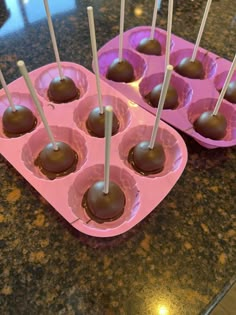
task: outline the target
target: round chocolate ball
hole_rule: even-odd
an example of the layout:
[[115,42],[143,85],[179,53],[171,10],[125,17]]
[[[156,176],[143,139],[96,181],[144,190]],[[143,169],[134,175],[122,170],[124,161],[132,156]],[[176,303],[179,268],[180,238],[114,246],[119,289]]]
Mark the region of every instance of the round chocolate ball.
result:
[[10,106],[5,110],[2,118],[3,128],[4,133],[10,138],[11,137],[17,137],[29,132],[33,130],[37,124],[37,120],[30,109],[24,106],[19,105],[15,105],[15,111],[13,111],[11,106]]
[[44,148],[39,154],[36,160],[35,159],[35,164],[39,167],[42,173],[46,175],[49,179],[53,179],[57,177],[68,175],[70,173],[75,171],[78,160],[78,156],[76,152],[67,144],[63,142],[56,142],[58,148],[59,149],[55,150],[52,143],[48,144]]
[[[167,92],[166,98],[164,104],[164,109],[175,109],[178,105],[178,94],[176,90],[173,86],[169,85]],[[149,97],[148,97],[152,107],[157,108],[158,106],[159,101],[161,93],[162,88],[162,84],[158,84],[160,85],[155,86],[150,93]]]
[[205,74],[204,69],[202,64],[199,60],[195,59],[194,61],[191,61],[191,58],[186,57],[175,67],[175,71],[181,75],[192,79],[204,79]]
[[108,221],[112,221],[118,219],[124,212],[125,205],[126,201],[124,193],[121,189],[116,183],[112,182],[109,183],[109,190],[108,194],[104,194],[104,185],[105,185],[104,181],[98,181],[89,188],[84,197],[83,204],[88,215],[95,221],[101,223]]
[[145,38],[141,40],[139,44],[135,49],[141,53],[149,55],[155,55],[160,56],[161,54],[161,46],[159,42],[155,39]]
[[124,59],[120,60],[117,58],[116,58],[109,67],[106,75],[107,79],[117,82],[124,82],[126,83],[134,81],[135,79],[133,66],[126,60]]
[[[99,107],[95,107],[90,113],[86,122],[86,126],[88,131],[90,134],[91,135],[99,138],[103,138],[105,135],[105,113],[101,114],[100,111]],[[116,134],[118,132],[119,128],[119,122],[116,115],[113,112],[112,131],[112,135]]]
[[199,118],[195,121],[193,125],[196,132],[207,138],[209,138],[215,140],[219,140],[223,138],[226,134],[227,124],[226,118],[220,113],[213,115],[213,112],[209,111],[202,113]]
[[66,76],[62,78],[58,77],[54,78],[51,82],[48,89],[48,97],[50,101],[57,103],[64,103],[72,101],[78,98],[79,98],[79,91],[76,86],[73,80]]
[[232,103],[236,103],[236,80],[231,82],[230,83],[226,91],[224,98],[230,102]]
[[156,142],[152,150],[149,147],[149,142],[147,141],[143,141],[138,144],[133,148],[130,151],[128,159],[134,169],[143,175],[155,174],[160,172],[163,170],[165,162],[166,159],[164,150],[161,144],[160,144]]

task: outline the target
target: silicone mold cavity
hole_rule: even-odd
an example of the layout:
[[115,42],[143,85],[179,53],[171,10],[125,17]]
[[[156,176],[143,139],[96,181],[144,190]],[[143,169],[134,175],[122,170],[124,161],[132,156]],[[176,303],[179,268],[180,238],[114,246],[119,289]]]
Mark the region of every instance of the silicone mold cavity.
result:
[[[22,152],[22,159],[26,167],[36,176],[40,178],[47,178],[39,169],[34,163],[37,157],[42,150],[49,142],[48,136],[45,129],[43,128],[36,132],[31,136],[27,142],[23,147]],[[86,161],[87,155],[87,149],[84,137],[76,130],[65,127],[50,126],[52,132],[56,141],[60,141],[64,142],[69,145],[76,152],[78,156],[78,162],[76,168],[76,172],[80,169]]]
[[[176,109],[179,109],[188,105],[191,101],[193,92],[191,86],[190,88],[190,84],[181,78],[174,74],[171,76],[170,85],[171,85],[175,88],[178,94],[178,105]],[[155,86],[163,83],[164,77],[164,73],[163,72],[159,73],[150,75],[152,76],[146,77],[140,82],[139,89],[141,96],[145,99]]]
[[[217,91],[220,93],[220,92],[223,87],[225,81],[228,74],[228,71],[225,71],[221,73],[216,76],[214,81],[214,85]],[[236,81],[236,73],[235,71],[231,79],[231,83],[233,81]],[[235,104],[234,102],[233,104]]]
[[[147,28],[133,32],[130,35],[128,39],[132,48],[136,50],[137,47],[142,39],[146,38],[150,38],[150,29],[148,26]],[[162,31],[156,30],[155,29],[154,35],[154,39],[155,39],[160,43],[161,47],[161,54],[165,54],[166,44],[166,36]],[[171,50],[173,47],[173,40],[171,43]]]
[[[144,61],[138,54],[127,49],[123,49],[123,58],[125,59],[133,66],[135,78],[135,81],[139,80],[142,76],[145,70],[145,65]],[[99,62],[100,72],[103,77],[106,77],[107,72],[108,68],[115,59],[118,58],[118,49],[114,49],[107,51],[99,57]],[[117,83],[120,84],[124,84],[122,83]]]
[[[196,59],[202,63],[205,74],[204,79],[208,79],[213,77],[215,75],[216,69],[216,63],[212,57],[206,52],[201,52],[203,51],[198,50],[197,54]],[[170,65],[171,63],[174,67],[176,66],[186,57],[191,57],[192,55],[193,50],[191,49],[184,49],[174,52],[172,55],[171,53],[170,61]]]
[[[128,106],[125,102],[118,98],[114,96],[108,95],[104,95],[103,94],[102,99],[103,106],[108,106],[108,105],[112,106],[114,113],[117,117],[119,122],[119,131],[117,132],[121,132],[129,126],[130,120],[130,116],[131,116],[129,111]],[[77,126],[86,133],[89,134],[87,130],[86,123],[86,122],[91,111],[96,107],[98,107],[98,99],[97,95],[93,95],[85,98],[84,98],[76,108],[74,112],[74,120]]]
[[[164,169],[159,173],[147,176],[147,178],[151,178],[164,176],[170,173],[170,172],[174,172],[178,168],[181,163],[182,156],[181,149],[178,144],[175,137],[165,129],[160,128],[157,136],[156,141],[162,145],[165,152],[166,159]],[[152,130],[152,126],[142,125],[133,128],[128,131],[123,138],[120,144],[119,149],[119,153],[121,158],[126,166],[127,166],[135,172],[136,172],[132,167],[128,161],[129,152],[134,146],[143,141],[149,141],[151,138]],[[138,172],[137,175],[142,176]]]
[[134,217],[138,210],[140,205],[140,200],[139,189],[138,189],[134,178],[125,170],[116,166],[111,165],[110,170],[110,180],[117,184],[122,190],[124,192],[126,201],[123,215],[115,221],[107,222],[100,224],[92,220],[87,214],[82,204],[83,197],[86,192],[94,183],[98,181],[103,180],[104,174],[104,165],[95,165],[86,169],[76,178],[69,191],[68,196],[68,203],[72,209],[74,213],[83,224],[88,225],[91,229],[95,229],[104,230],[120,227],[123,223],[130,220]]
[[[50,83],[54,78],[59,76],[58,68],[55,66],[50,67],[36,78],[35,85],[36,90],[40,96],[44,98],[45,100],[49,101],[47,94],[48,88]],[[80,93],[80,98],[82,98],[86,93],[88,86],[88,84],[86,76],[84,72],[78,69],[68,66],[63,66],[62,70],[65,76],[67,76],[73,80]],[[49,102],[53,103],[52,101]]]
[[[234,142],[236,131],[236,111],[227,102],[223,101],[220,108],[219,112],[224,115],[227,121],[227,125],[226,134],[224,138],[220,140],[213,140],[206,138],[202,136],[193,129],[193,130],[191,134],[196,140],[201,142],[204,138],[206,142],[206,143],[211,146],[219,144],[225,143],[225,146],[227,146],[227,143],[231,143]],[[190,121],[192,125],[198,117],[204,112],[209,111],[213,111],[216,103],[218,99],[206,98],[207,99],[202,99],[197,101],[197,102],[191,104],[188,110],[188,117],[189,121]]]

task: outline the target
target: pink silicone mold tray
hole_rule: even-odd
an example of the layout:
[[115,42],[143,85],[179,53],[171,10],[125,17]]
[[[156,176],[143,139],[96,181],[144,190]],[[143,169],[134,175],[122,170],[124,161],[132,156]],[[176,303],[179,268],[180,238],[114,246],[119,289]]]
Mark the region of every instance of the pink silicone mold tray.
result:
[[[177,132],[165,123],[161,121],[157,139],[163,144],[166,155],[166,161],[163,171],[156,175],[142,176],[134,171],[127,161],[129,149],[142,140],[150,139],[154,116],[150,114],[102,81],[102,88],[104,105],[112,105],[115,113],[120,121],[120,128],[118,133],[112,137],[110,179],[120,185],[126,196],[126,202],[124,214],[116,221],[99,224],[89,218],[82,206],[83,195],[94,182],[103,179],[104,146],[105,142],[103,138],[96,138],[89,135],[86,128],[85,122],[91,110],[97,106],[96,83],[94,75],[83,67],[74,63],[62,62],[64,73],[72,78],[81,92],[81,98],[72,102],[64,104],[54,104],[48,101],[46,90],[51,79],[58,75],[55,63],[45,66],[30,73],[31,78],[48,121],[56,140],[66,142],[78,153],[79,161],[75,172],[68,175],[51,180],[47,179],[34,164],[37,155],[49,141],[43,126],[40,120],[34,131],[17,138],[7,138],[4,134],[2,128],[2,115],[8,104],[4,91],[0,90],[0,114],[1,118],[0,133],[0,152],[43,197],[75,228],[88,235],[99,237],[108,237],[118,235],[130,229],[148,215],[161,201],[173,187],[181,175],[185,167],[187,159],[187,150],[184,142]],[[8,85],[12,94],[14,103],[26,105],[35,112],[35,108],[22,77]]]
[[[172,125],[181,130],[192,137],[203,146],[208,148],[225,147],[236,145],[236,105],[232,104],[224,100],[219,112],[224,114],[228,122],[227,132],[225,137],[221,140],[213,140],[203,137],[193,129],[193,121],[204,111],[213,109],[216,103],[217,98],[222,87],[231,63],[228,61],[199,47],[197,57],[203,64],[205,71],[205,77],[203,80],[189,79],[180,75],[173,71],[171,83],[178,93],[178,106],[175,110],[167,109],[163,110],[162,115],[162,119]],[[106,79],[107,70],[112,61],[118,57],[119,38],[118,36],[107,43],[99,50],[98,55],[100,71],[101,77],[114,88],[119,91],[132,101],[136,103],[152,114],[156,114],[156,109],[149,105],[145,98],[155,86],[163,82],[165,62],[165,53],[166,33],[163,29],[156,28],[155,33],[155,38],[160,42],[162,49],[162,56],[152,56],[143,54],[136,51],[136,47],[143,38],[150,36],[150,27],[143,26],[130,29],[124,33],[124,48],[123,57],[129,61],[133,66],[135,73],[135,81],[130,83],[119,83]],[[194,45],[172,34],[170,62],[175,67],[184,57],[191,57]],[[232,80],[236,80],[236,71],[235,73]]]

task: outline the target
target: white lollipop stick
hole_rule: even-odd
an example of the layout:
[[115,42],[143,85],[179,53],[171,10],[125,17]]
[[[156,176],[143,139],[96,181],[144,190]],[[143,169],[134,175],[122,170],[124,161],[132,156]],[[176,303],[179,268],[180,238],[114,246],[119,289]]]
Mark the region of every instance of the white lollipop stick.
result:
[[95,32],[94,17],[93,13],[93,9],[90,5],[90,7],[87,7],[88,18],[89,24],[90,35],[92,50],[94,63],[95,69],[96,82],[98,95],[98,100],[99,104],[100,114],[103,114],[104,111],[102,101],[102,97],[100,81],[99,70],[98,59],[97,52],[96,37]]
[[104,175],[104,193],[107,194],[109,193],[109,186],[110,168],[110,151],[111,143],[112,129],[112,125],[113,111],[111,106],[106,106],[105,111],[105,156]]
[[164,104],[167,92],[169,85],[170,80],[173,69],[173,67],[172,65],[168,65],[166,69],[164,81],[162,87],[161,93],[158,105],[155,122],[153,128],[151,138],[149,145],[149,149],[153,149],[155,142],[156,137],[158,129],[162,111]]
[[57,64],[60,78],[63,79],[64,76],[61,65],[60,58],[57,45],[56,39],[53,26],[52,21],[48,4],[48,0],[44,0],[44,4],[47,17],[50,34],[53,46],[55,57]]
[[166,53],[165,66],[167,69],[167,67],[170,63],[170,55],[171,37],[172,24],[173,10],[173,0],[169,0],[168,5],[168,13],[167,30],[166,47]]
[[125,0],[121,0],[120,15],[120,27],[119,44],[119,61],[121,61],[123,57],[123,39],[124,23],[124,16],[125,4]]
[[45,116],[39,101],[32,83],[25,65],[24,61],[21,60],[17,62],[17,66],[18,66],[21,73],[24,78],[24,79],[29,90],[32,98],[36,106],[41,118],[45,128],[50,140],[53,145],[54,150],[58,150],[58,147],[55,141],[52,133]]
[[195,60],[199,46],[200,42],[203,32],[208,15],[212,0],[208,0],[203,17],[199,31],[198,35],[194,48],[193,53],[191,59],[192,62],[195,61]]
[[8,99],[8,100],[13,112],[17,111],[16,110],[14,103],[13,103],[11,95],[9,91],[3,75],[1,69],[0,70],[0,80],[3,88]]
[[154,39],[154,35],[156,24],[157,15],[158,7],[158,1],[156,0],[155,1],[153,13],[152,24],[151,28],[150,39],[152,40]]
[[236,53],[234,59],[232,63],[229,71],[224,84],[220,94],[217,102],[214,109],[213,114],[213,115],[217,115],[218,112],[223,99],[226,91],[230,82],[234,72],[236,68]]

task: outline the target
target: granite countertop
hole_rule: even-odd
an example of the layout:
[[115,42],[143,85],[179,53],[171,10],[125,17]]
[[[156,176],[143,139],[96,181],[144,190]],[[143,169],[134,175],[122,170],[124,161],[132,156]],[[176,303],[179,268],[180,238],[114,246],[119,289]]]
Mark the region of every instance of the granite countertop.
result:
[[[149,216],[127,233],[113,238],[99,239],[87,236],[73,229],[27,182],[4,158],[0,155],[0,249],[0,313],[4,315],[21,314],[110,315],[114,314],[137,315],[188,315],[207,314],[212,307],[235,281],[236,259],[236,199],[235,194],[236,148],[230,148],[209,150],[200,146],[192,139],[182,134],[188,149],[189,159],[183,175],[168,195]],[[24,59],[29,71],[55,61],[54,58],[42,1],[5,1],[9,10],[4,9],[4,1],[1,2],[0,27],[1,46],[0,51],[0,64],[8,84],[20,76],[16,64],[17,59]],[[119,33],[119,0],[104,0],[96,1],[67,0],[69,1],[49,1],[51,8],[61,59],[78,63],[91,70],[91,54],[86,7],[93,4],[97,31],[97,45],[100,47]],[[235,53],[236,31],[235,4],[230,0],[214,0],[211,9],[202,41],[201,46],[231,61]],[[173,23],[173,33],[193,42],[196,38],[206,1],[175,0]],[[153,1],[148,0],[138,1],[131,0],[126,2],[125,30],[140,25],[150,25],[153,7]],[[157,25],[166,29],[167,1],[163,1],[161,11],[158,17]]]

